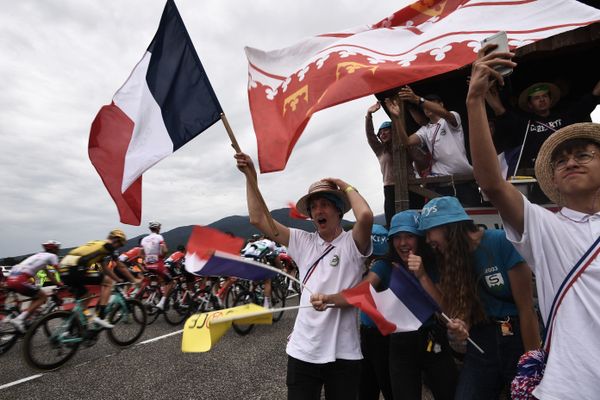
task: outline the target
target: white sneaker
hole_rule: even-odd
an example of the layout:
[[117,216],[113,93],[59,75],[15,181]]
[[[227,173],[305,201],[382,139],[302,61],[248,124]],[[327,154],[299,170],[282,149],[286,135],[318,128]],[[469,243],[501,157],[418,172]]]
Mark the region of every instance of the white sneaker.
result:
[[25,333],[26,331],[24,320],[19,318],[16,318],[8,320],[9,323],[13,325],[13,327],[21,333]]
[[115,326],[105,321],[107,320],[102,319],[97,316],[96,316],[90,320],[92,321],[92,322],[103,328],[107,329],[111,329]]

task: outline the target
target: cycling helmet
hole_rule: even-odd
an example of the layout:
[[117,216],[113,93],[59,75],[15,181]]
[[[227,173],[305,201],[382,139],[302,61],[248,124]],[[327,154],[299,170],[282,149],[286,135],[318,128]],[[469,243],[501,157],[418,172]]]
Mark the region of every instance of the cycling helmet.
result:
[[60,248],[61,244],[60,242],[53,240],[49,240],[43,243],[42,242],[42,247],[46,250],[57,250]]
[[254,234],[251,236],[251,240],[256,241],[261,239],[262,235],[258,234]]
[[110,230],[109,237],[112,238],[116,238],[121,239],[124,243],[127,239],[125,234],[122,230],[118,229],[115,229],[111,231]]
[[184,252],[185,252],[185,246],[181,245],[180,244],[177,248],[177,251]]
[[156,221],[150,221],[149,224],[149,229],[160,229],[162,224]]

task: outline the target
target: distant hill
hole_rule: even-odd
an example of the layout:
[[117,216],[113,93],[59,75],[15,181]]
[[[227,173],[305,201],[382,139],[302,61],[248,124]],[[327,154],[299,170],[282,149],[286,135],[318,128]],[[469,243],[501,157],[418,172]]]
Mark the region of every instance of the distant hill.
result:
[[[242,216],[237,215],[225,217],[206,226],[217,229],[223,232],[229,232],[236,236],[243,238],[248,238],[259,232],[254,226],[250,224],[248,216]],[[271,211],[274,219],[286,226],[312,232],[316,231],[312,221],[295,219],[289,216],[289,208],[284,208]],[[172,251],[180,244],[186,245],[193,228],[193,224],[186,226],[181,226],[168,231],[162,232],[168,247]],[[0,260],[0,264],[5,265],[11,265],[19,262],[30,254],[11,257]],[[124,251],[128,250],[136,246],[144,234],[129,239],[126,244],[122,249]],[[385,224],[385,219],[383,215],[379,215],[375,217],[375,223]],[[352,222],[343,219],[342,225],[345,229],[352,226]],[[69,252],[72,248],[62,248],[59,255],[63,256]],[[12,261],[9,264],[8,260]]]

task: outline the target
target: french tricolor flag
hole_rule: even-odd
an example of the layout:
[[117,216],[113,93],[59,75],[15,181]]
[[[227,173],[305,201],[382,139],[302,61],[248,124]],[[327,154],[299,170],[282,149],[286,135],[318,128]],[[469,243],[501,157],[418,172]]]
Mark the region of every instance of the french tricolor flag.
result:
[[433,299],[423,289],[414,276],[401,267],[393,267],[388,289],[378,292],[366,281],[353,288],[342,291],[342,295],[348,303],[358,308],[370,317],[383,335],[399,332],[417,331],[439,308]]
[[185,269],[190,273],[200,276],[234,277],[254,281],[260,281],[275,277],[280,271],[273,267],[240,256],[240,252],[244,244],[244,239],[229,235],[208,227],[195,226],[189,239],[186,248]]
[[139,226],[141,218],[141,204],[142,174],[158,162],[184,145],[220,119],[222,109],[208,79],[179,13],[173,1],[168,0],[162,15],[158,30],[144,55],[127,80],[114,96],[112,103],[101,108],[92,124],[88,147],[89,157],[117,206],[121,222]]

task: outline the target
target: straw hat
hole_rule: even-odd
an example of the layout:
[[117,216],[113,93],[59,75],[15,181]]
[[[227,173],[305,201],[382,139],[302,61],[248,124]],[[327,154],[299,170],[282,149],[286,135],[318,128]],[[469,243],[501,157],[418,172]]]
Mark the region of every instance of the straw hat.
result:
[[519,96],[518,103],[519,107],[523,110],[527,112],[531,111],[528,103],[529,97],[537,92],[548,92],[550,95],[550,107],[553,107],[559,100],[561,96],[561,92],[558,86],[552,83],[546,82],[538,82],[524,89]]
[[569,140],[576,139],[588,139],[594,141],[600,145],[600,124],[587,122],[569,125],[560,129],[554,133],[544,142],[539,151],[535,164],[535,171],[536,177],[541,188],[548,198],[556,204],[560,204],[560,194],[553,182],[554,173],[551,164],[551,157],[556,148],[561,144]]
[[310,216],[308,208],[310,198],[318,194],[331,199],[342,212],[344,214],[351,209],[350,203],[347,197],[346,193],[342,192],[336,185],[330,182],[320,180],[310,185],[308,192],[306,195],[299,199],[296,205],[297,210],[303,214]]

